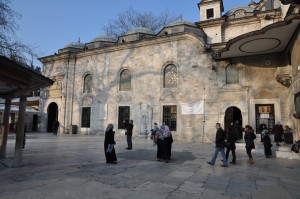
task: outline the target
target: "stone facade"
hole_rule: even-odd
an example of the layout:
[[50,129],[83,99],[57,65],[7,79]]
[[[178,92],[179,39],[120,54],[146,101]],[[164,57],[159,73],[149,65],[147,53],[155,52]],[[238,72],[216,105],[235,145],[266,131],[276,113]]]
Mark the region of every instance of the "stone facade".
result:
[[[276,80],[275,76],[277,67],[287,65],[281,55],[272,54],[223,60],[215,60],[209,44],[223,43],[244,33],[260,29],[271,22],[263,16],[253,19],[248,17],[236,20],[226,20],[230,15],[221,16],[221,12],[223,8],[222,1],[204,1],[199,4],[200,11],[204,11],[209,6],[213,6],[219,14],[214,14],[219,18],[197,22],[197,26],[188,22],[182,21],[171,24],[155,35],[151,32],[140,29],[120,37],[118,41],[96,39],[87,44],[76,43],[59,50],[58,54],[41,58],[44,65],[44,75],[55,80],[55,84],[48,89],[43,91],[41,102],[41,130],[45,131],[54,119],[60,120],[61,133],[71,133],[74,125],[78,127],[77,132],[83,134],[103,134],[107,125],[113,123],[118,134],[123,135],[124,131],[120,126],[120,107],[129,107],[130,113],[128,117],[134,121],[134,135],[138,137],[149,133],[154,121],[160,124],[165,120],[175,121],[176,130],[172,131],[175,139],[209,142],[213,140],[215,135],[215,123],[219,122],[224,126],[228,126],[228,121],[239,120],[244,125],[249,124],[256,128],[260,119],[257,117],[259,105],[272,107],[272,122],[280,121],[284,124],[294,125],[291,119],[294,89],[298,82],[293,80],[293,87],[287,88]],[[182,103],[192,103],[203,101],[203,114],[182,114],[181,109]],[[176,74],[176,87],[165,87],[166,75],[167,66],[175,66]],[[292,47],[293,75],[299,77],[295,67],[299,65],[299,38],[296,38],[296,44]],[[120,89],[122,83],[121,76],[125,69],[130,75],[128,91]],[[49,107],[52,103],[58,106],[54,118],[49,118]],[[93,78],[89,85],[92,89],[85,93],[85,79],[88,74]],[[171,118],[164,118],[164,106],[171,106]],[[89,125],[83,124],[85,115],[84,108],[90,108],[88,114]],[[277,12],[272,23],[281,20],[281,12]],[[264,11],[264,14],[273,13],[274,9],[270,11]],[[232,109],[235,116],[228,114]],[[205,16],[201,12],[201,18]]]

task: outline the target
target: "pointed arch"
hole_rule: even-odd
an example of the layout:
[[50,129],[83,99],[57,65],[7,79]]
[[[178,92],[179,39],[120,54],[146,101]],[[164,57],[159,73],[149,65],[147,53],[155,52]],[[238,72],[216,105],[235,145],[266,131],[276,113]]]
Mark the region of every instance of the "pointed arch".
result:
[[226,84],[238,84],[239,82],[239,75],[238,71],[236,67],[230,64],[230,66],[229,64],[226,68]]
[[83,93],[91,93],[92,91],[92,78],[93,80],[91,73],[90,75],[89,73],[85,75],[84,78]]
[[130,91],[132,87],[131,86],[132,75],[130,70],[129,69],[125,69],[121,71],[120,76],[120,81],[119,90],[122,91]]
[[164,69],[164,74],[163,87],[166,88],[170,88],[177,87],[178,79],[177,67],[174,64],[171,64],[167,65]]

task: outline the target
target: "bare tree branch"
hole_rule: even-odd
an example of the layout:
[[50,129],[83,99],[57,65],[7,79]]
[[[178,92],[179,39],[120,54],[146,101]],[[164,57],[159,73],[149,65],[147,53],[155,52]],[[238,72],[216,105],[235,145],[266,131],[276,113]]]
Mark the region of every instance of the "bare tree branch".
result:
[[11,1],[9,0],[0,0],[0,54],[8,57],[25,65],[31,64],[32,66],[32,59],[28,58],[29,57],[37,57],[37,55],[34,51],[33,47],[22,42],[17,39],[15,34],[16,32],[19,28],[16,22],[16,20],[20,19],[21,15],[10,7]]
[[151,12],[142,12],[132,9],[134,8],[130,8],[128,9],[122,13],[118,14],[117,18],[115,19],[110,20],[108,24],[103,28],[104,33],[109,36],[116,37],[116,38],[127,33],[129,31],[135,28],[143,27],[144,28],[148,28],[155,32],[156,32],[160,31],[163,27],[174,21],[182,18],[182,15],[176,15],[172,13],[168,10],[163,11],[163,12],[156,16]]

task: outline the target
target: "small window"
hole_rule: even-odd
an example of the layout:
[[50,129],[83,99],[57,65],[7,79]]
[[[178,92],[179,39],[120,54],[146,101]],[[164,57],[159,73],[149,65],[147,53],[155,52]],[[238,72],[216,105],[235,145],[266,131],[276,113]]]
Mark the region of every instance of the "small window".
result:
[[207,19],[213,19],[214,17],[214,10],[212,7],[211,9],[207,9],[206,12]]
[[125,127],[123,121],[129,121],[130,117],[130,107],[128,106],[120,106],[119,108],[118,123],[118,129],[125,129]]
[[177,82],[178,78],[177,69],[175,65],[167,65],[169,66],[165,67],[164,72],[164,88],[168,88],[177,87]]
[[238,84],[239,82],[239,77],[238,70],[232,65],[228,65],[226,69],[226,84]]
[[83,107],[82,110],[81,125],[81,127],[86,128],[90,128],[91,112],[91,107]]
[[163,106],[163,123],[164,123],[169,126],[170,130],[172,131],[176,131],[177,121],[177,106]]
[[130,91],[131,89],[131,80],[132,78],[130,70],[126,69],[122,71],[120,75],[120,85],[119,90],[122,91]]
[[92,89],[92,75],[88,74],[84,77],[84,84],[83,93],[91,93]]

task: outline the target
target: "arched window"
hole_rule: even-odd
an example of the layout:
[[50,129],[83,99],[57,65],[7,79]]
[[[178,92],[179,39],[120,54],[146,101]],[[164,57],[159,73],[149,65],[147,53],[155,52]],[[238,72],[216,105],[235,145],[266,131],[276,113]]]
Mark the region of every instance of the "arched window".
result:
[[239,77],[238,70],[234,66],[230,64],[230,65],[227,66],[226,71],[226,84],[238,84],[239,82]]
[[120,85],[119,90],[122,91],[130,91],[131,89],[131,80],[132,78],[130,70],[126,69],[122,71],[120,75]]
[[164,72],[164,88],[168,88],[177,87],[177,83],[178,79],[177,69],[175,65],[169,65],[165,67]]
[[84,82],[83,93],[91,93],[92,89],[92,76],[91,74],[87,74],[84,78]]

